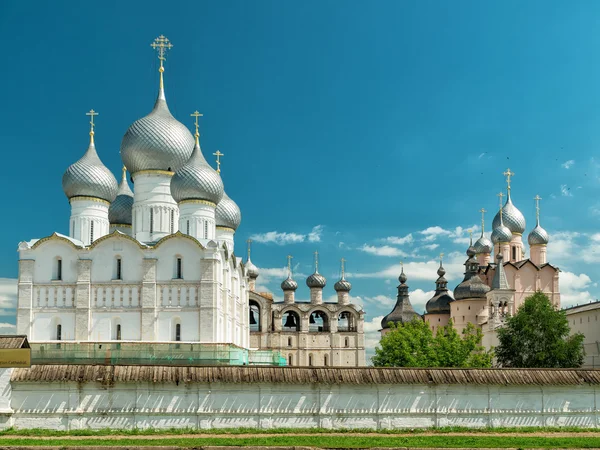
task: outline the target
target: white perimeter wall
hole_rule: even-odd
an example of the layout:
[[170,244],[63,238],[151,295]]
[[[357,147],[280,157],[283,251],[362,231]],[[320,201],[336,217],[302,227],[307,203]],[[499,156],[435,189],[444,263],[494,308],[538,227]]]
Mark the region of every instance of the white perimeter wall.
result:
[[[0,374],[0,391],[3,397],[0,407],[6,413],[0,416],[0,427],[68,429],[97,428],[197,427],[202,428],[245,427],[271,428],[275,427],[374,428],[415,428],[453,426],[479,427],[488,426],[566,426],[599,427],[597,403],[600,389],[594,386],[548,386],[376,385],[341,385],[227,384],[189,384],[117,383],[113,386],[104,386],[99,383],[12,383],[12,389],[6,384],[6,371]],[[6,404],[6,396],[10,397],[10,408]]]

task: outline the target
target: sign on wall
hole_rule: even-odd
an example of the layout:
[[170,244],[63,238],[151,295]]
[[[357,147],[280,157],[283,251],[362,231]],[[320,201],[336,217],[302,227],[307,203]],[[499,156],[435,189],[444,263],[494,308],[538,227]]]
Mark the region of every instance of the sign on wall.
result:
[[23,348],[21,349],[0,349],[0,368],[27,368],[31,367],[31,348]]

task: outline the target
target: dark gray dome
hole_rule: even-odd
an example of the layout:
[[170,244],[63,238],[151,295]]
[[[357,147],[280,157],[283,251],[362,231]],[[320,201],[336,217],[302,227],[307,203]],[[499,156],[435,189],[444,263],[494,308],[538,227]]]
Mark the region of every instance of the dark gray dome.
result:
[[309,288],[322,288],[326,286],[326,279],[320,273],[316,272],[315,272],[306,279],[306,283]]
[[178,203],[184,200],[203,200],[211,202],[217,205],[223,197],[224,187],[220,175],[207,163],[202,154],[198,141],[196,141],[191,158],[172,176],[170,187],[172,196]]
[[476,254],[489,253],[493,252],[493,244],[491,240],[484,235],[483,235],[475,242],[474,247]]
[[502,243],[509,243],[512,239],[512,233],[510,229],[501,223],[500,222],[499,226],[494,228],[491,236],[493,244]]
[[126,171],[123,169],[123,176],[115,199],[110,206],[108,212],[109,223],[111,224],[132,225],[132,209],[134,200],[134,196],[128,184],[126,177]]
[[163,89],[161,88],[154,107],[150,114],[134,122],[129,128],[123,138],[120,151],[123,162],[132,174],[144,170],[155,170],[176,171],[185,165],[190,157],[194,147],[194,139],[188,129],[171,115],[165,98]]
[[462,282],[454,289],[454,299],[458,300],[476,298],[486,298],[486,293],[490,291],[490,287],[484,283],[480,276],[478,274],[478,261],[471,256],[465,263],[466,269],[465,276]]
[[[526,223],[523,214],[516,208],[512,202],[509,191],[506,202],[502,209],[502,221],[507,228],[513,233],[519,234],[523,234],[526,228]],[[493,220],[492,227],[495,230],[500,224],[500,214],[499,210]]]
[[284,291],[295,291],[298,287],[297,283],[291,278],[290,274],[287,279],[284,280],[281,284],[281,289]]
[[217,205],[215,213],[216,219],[216,226],[221,227],[227,227],[236,230],[239,226],[241,222],[241,212],[237,204],[224,192],[221,200]]
[[427,301],[426,306],[426,312],[429,314],[450,314],[450,303],[455,300],[446,292],[443,292],[433,297]]
[[334,290],[337,292],[349,292],[352,288],[352,287],[351,283],[343,278],[339,280],[334,284]]
[[251,260],[248,260],[245,266],[246,270],[246,272],[249,278],[256,279],[259,275],[259,269],[253,264]]
[[89,146],[83,157],[73,164],[68,167],[62,178],[62,184],[63,190],[68,198],[79,197],[92,197],[101,199],[111,203],[116,198],[118,187],[117,182],[111,171],[102,163],[97,154],[93,140],[93,135]]

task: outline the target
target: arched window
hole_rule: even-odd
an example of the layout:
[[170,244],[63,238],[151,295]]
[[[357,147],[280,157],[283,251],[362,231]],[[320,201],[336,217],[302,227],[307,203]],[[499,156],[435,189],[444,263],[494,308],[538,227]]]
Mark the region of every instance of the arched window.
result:
[[249,304],[249,323],[251,332],[258,332],[262,331],[261,322],[260,305],[255,301],[250,299]]
[[356,332],[356,318],[350,311],[344,311],[339,314],[338,319],[338,331],[343,332]]
[[54,279],[57,280],[62,280],[62,260],[59,256],[56,260],[55,266],[55,270]]
[[289,337],[288,340],[288,345],[290,348],[293,344],[293,341],[291,337]]
[[186,222],[186,234],[189,235],[190,235],[190,222],[188,219]]
[[294,311],[286,311],[282,316],[282,331],[300,331],[300,319],[298,314]]
[[328,366],[329,365],[328,356],[329,355],[324,355],[324,366]]
[[175,341],[179,342],[180,340],[181,342],[181,324],[179,323],[178,322],[175,326]]
[[329,318],[326,312],[319,310],[312,312],[309,318],[309,332],[329,332]]
[[173,234],[174,232],[174,212],[172,209],[170,212],[170,234]]
[[120,323],[116,325],[116,340],[121,340],[121,325]]
[[349,338],[346,337],[345,340],[345,347],[348,348],[349,346]]
[[308,356],[308,364],[309,366],[313,366],[313,356],[314,355],[310,354]]
[[115,260],[115,279],[118,280],[122,280],[122,261],[120,257],[117,257]]
[[91,244],[94,240],[94,221],[92,220],[90,224],[90,242]]
[[151,207],[150,212],[150,233],[154,232],[153,231],[154,225],[154,217],[153,210]]
[[208,221],[205,221],[204,224],[204,238],[207,239],[208,239]]
[[517,254],[517,248],[513,246],[512,251],[512,259],[515,260],[516,260]]
[[61,341],[62,339],[62,326],[61,324],[57,324],[56,327],[56,339],[57,341]]
[[294,355],[290,354],[288,356],[288,365],[291,366],[293,365],[293,356]]
[[183,279],[182,266],[182,259],[181,257],[177,257],[176,260],[176,274],[175,278],[178,279]]

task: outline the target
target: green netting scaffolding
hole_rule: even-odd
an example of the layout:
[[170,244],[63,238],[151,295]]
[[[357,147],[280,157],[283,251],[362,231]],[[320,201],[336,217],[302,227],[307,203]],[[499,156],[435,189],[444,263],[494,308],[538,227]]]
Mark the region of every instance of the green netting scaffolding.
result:
[[286,366],[286,360],[279,352],[267,350],[248,350],[231,344],[185,343],[88,342],[62,342],[58,343],[31,343],[31,358],[32,364],[99,364],[122,365],[187,365],[192,366],[239,365]]

